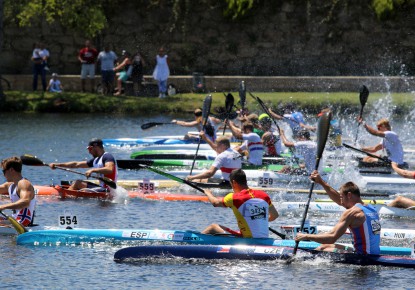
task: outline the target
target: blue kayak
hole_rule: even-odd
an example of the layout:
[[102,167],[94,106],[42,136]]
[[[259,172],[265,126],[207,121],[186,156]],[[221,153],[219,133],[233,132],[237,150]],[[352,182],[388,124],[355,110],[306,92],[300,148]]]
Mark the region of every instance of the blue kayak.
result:
[[[294,247],[295,243],[293,240],[284,240],[269,238],[242,238],[229,235],[210,235],[192,231],[168,230],[124,229],[49,229],[45,230],[30,231],[22,234],[17,237],[17,244],[22,245],[47,245],[51,246],[62,245],[78,245],[86,243],[120,243],[126,241],[148,241],[173,242],[191,244],[214,245],[219,245],[223,244],[230,245],[256,245],[271,246]],[[411,248],[397,247],[381,246],[381,254],[388,255],[399,255],[403,256],[411,255]],[[300,248],[307,249],[315,249],[320,245],[319,243],[302,241],[299,245]]]
[[148,258],[159,258],[178,257],[196,259],[230,259],[253,260],[288,260],[295,259],[300,261],[307,260],[312,260],[316,258],[321,258],[328,259],[336,263],[352,264],[365,266],[372,265],[391,266],[396,267],[415,268],[415,258],[380,255],[361,255],[353,253],[334,253],[311,250],[298,250],[294,258],[292,247],[269,246],[246,246],[224,245],[155,245],[153,246],[146,246],[128,247],[117,251],[114,255],[114,261],[121,262],[129,259]]

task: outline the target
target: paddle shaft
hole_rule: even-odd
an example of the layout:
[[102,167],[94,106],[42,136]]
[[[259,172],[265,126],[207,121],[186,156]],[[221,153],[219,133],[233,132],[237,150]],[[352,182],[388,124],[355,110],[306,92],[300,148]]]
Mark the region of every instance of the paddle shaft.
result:
[[28,231],[25,227],[15,220],[14,218],[9,216],[5,214],[1,211],[0,210],[0,214],[4,216],[11,224],[16,231],[20,234],[21,234]]
[[[315,170],[318,170],[319,165],[321,160],[327,139],[328,135],[330,122],[331,118],[331,112],[327,112],[321,116],[319,122],[318,127],[318,131],[317,154],[316,159]],[[307,217],[309,206],[311,201],[312,193],[314,188],[315,182],[313,181],[310,187],[310,190],[308,195],[308,199],[303,215],[300,230],[301,233],[304,228],[305,221]],[[295,241],[295,246],[293,251],[293,255],[295,256],[299,245],[299,241]]]
[[227,122],[229,118],[229,114],[230,114],[234,105],[234,99],[232,95],[231,94],[227,94],[229,95],[226,95],[226,100],[225,104],[226,110],[226,117],[224,123],[225,124],[224,127],[222,135],[224,135],[227,127]]
[[[205,98],[204,103],[203,109],[204,111],[205,117],[204,121],[202,125],[202,131],[204,131],[209,118],[211,103],[211,97],[210,95]],[[195,155],[193,159],[192,166],[191,165],[190,175],[192,175],[192,171],[193,171],[198,152],[200,147],[201,141],[201,137],[199,137],[198,143]]]
[[356,148],[345,143],[342,143],[344,147],[348,148],[349,149],[353,150],[360,153],[366,154],[367,156],[379,159],[385,162],[386,163],[391,163],[391,161],[387,159],[380,156],[378,156],[369,152],[364,151],[360,149]]

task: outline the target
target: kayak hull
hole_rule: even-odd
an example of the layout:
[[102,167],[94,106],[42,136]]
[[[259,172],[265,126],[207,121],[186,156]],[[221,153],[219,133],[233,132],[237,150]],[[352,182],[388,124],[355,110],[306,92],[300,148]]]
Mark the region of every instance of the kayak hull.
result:
[[[121,262],[127,259],[148,258],[155,258],[178,257],[190,259],[217,259],[260,260],[289,260],[294,259],[293,248],[289,247],[269,246],[244,246],[222,245],[159,245],[155,246],[148,246],[128,247],[117,251],[114,255],[114,261]],[[317,251],[306,251],[299,249],[296,254],[295,259],[299,261],[310,260],[317,258],[324,258],[337,263],[351,264],[365,266],[374,265],[398,267],[415,268],[415,258],[380,255],[362,255],[351,253],[333,253]]]

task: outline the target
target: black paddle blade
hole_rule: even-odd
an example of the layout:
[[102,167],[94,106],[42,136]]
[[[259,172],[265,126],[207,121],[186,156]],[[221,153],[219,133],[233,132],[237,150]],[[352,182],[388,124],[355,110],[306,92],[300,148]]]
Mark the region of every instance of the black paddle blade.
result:
[[43,166],[45,165],[44,162],[39,159],[35,156],[29,154],[25,154],[20,157],[21,161],[22,159],[22,163],[23,165],[34,166]]
[[234,105],[234,98],[232,94],[230,93],[229,92],[226,96],[225,105],[226,111],[228,115],[232,110]]
[[151,123],[148,123],[141,125],[141,129],[144,130],[146,130],[155,126],[162,125],[165,123],[153,122],[149,122]]
[[96,178],[104,182],[105,184],[114,189],[118,188],[117,187],[116,183],[111,179],[106,177],[98,177],[100,178]]
[[202,116],[205,121],[207,121],[208,115],[209,115],[212,101],[212,97],[213,96],[209,95],[205,97],[203,104],[202,112]]
[[364,85],[363,84],[360,88],[360,92],[359,96],[360,102],[362,107],[364,107],[368,99],[369,93],[369,92],[368,88]]
[[240,106],[241,104],[242,109],[244,109],[246,105],[246,91],[245,82],[243,81],[241,81],[239,88]]
[[[332,118],[332,114],[331,111],[329,111],[325,113],[319,118],[317,129],[317,156],[318,160],[320,160],[322,156],[327,140],[330,127],[330,122]],[[318,168],[318,164],[316,164],[316,169]]]

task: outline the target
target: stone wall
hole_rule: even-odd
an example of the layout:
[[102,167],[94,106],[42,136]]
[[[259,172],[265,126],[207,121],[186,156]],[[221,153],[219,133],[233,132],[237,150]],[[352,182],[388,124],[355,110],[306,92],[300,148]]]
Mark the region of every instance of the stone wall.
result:
[[[339,1],[330,19],[324,21],[329,14],[331,1],[306,0],[302,1],[260,1],[257,7],[245,18],[236,22],[223,17],[223,1],[188,1],[191,6],[190,13],[185,14],[176,22],[168,4],[153,8],[137,7],[134,1],[125,1],[124,5],[113,11],[108,21],[109,26],[100,36],[93,40],[97,48],[101,49],[104,43],[111,43],[117,55],[124,49],[135,52],[137,45],[147,60],[146,73],[151,74],[156,53],[161,45],[167,47],[172,75],[191,75],[194,70],[209,75],[280,76],[335,76],[364,75],[368,76],[391,75],[406,75],[415,73],[415,9],[397,12],[396,18],[392,21],[379,22],[370,7],[370,1],[364,0]],[[0,59],[0,73],[13,74],[30,74],[31,68],[30,57],[33,43],[43,39],[51,53],[50,66],[52,71],[61,74],[78,74],[80,69],[77,59],[77,53],[84,43],[84,36],[59,26],[43,24],[37,27],[20,28],[10,21],[5,24],[5,37]]]

